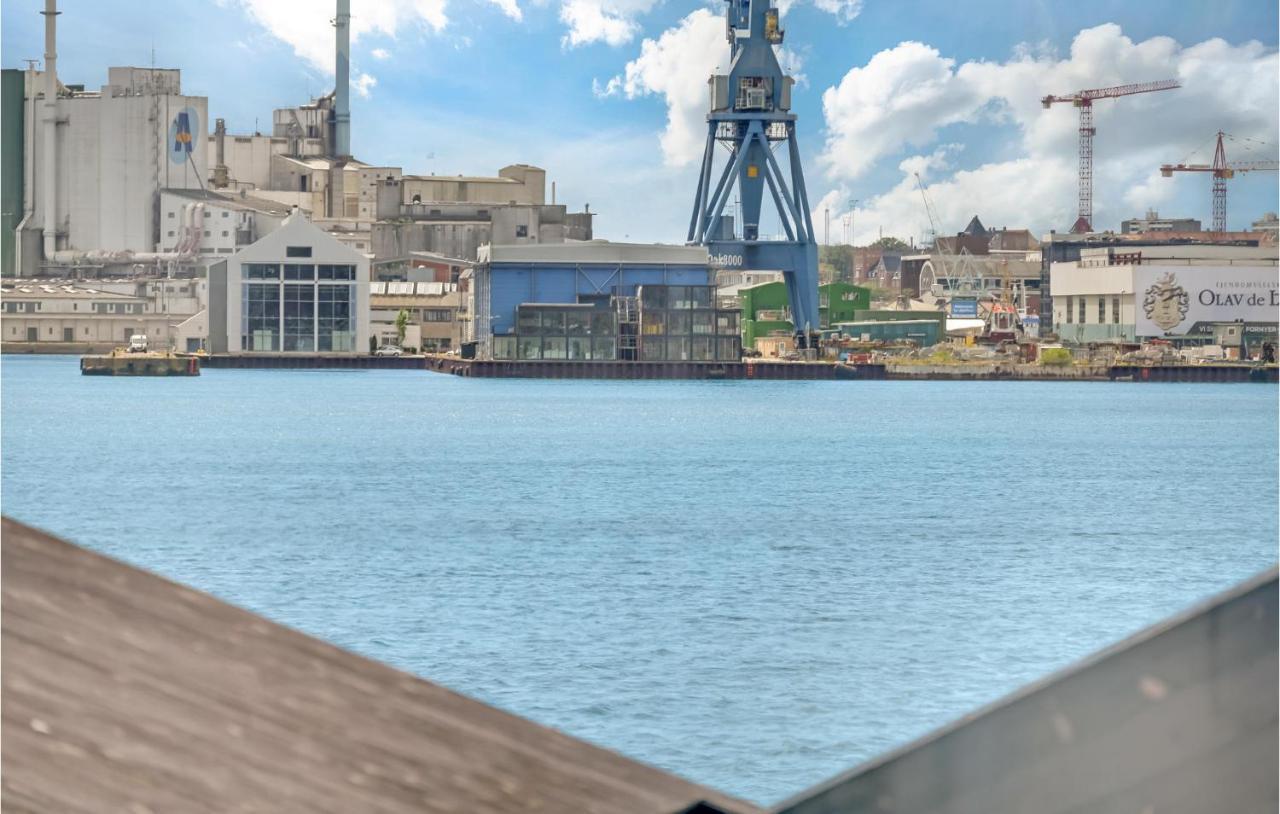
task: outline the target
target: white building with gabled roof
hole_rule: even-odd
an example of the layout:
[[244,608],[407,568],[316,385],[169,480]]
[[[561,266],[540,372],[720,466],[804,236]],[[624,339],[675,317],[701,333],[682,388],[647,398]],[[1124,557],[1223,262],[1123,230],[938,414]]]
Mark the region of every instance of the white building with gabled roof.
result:
[[351,354],[367,352],[369,332],[369,259],[346,246],[308,220],[304,214],[295,210],[276,230],[227,259],[210,267],[210,352],[217,353]]

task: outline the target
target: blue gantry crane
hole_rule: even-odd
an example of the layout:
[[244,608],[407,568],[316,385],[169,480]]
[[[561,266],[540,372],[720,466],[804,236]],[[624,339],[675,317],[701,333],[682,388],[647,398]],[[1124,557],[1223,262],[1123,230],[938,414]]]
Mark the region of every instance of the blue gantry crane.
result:
[[[793,79],[783,73],[774,49],[784,40],[777,9],[771,0],[728,0],[727,36],[731,49],[730,73],[710,77],[711,102],[706,143],[688,235],[688,243],[707,245],[713,265],[717,267],[783,271],[799,346],[809,347],[819,326],[818,255],[796,137],[796,116],[790,112]],[[760,228],[764,188],[768,188],[785,236],[762,237]],[[742,222],[740,235],[725,208],[736,184]],[[712,184],[717,143],[727,148],[729,157],[716,182]],[[785,145],[789,179],[782,171],[774,151]]]

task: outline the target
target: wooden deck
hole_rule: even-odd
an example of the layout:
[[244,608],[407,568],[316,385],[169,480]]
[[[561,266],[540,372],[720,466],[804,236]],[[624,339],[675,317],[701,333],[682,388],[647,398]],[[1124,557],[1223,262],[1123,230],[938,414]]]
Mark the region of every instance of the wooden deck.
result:
[[751,812],[756,808],[301,634],[189,589],[4,519],[3,533],[3,799],[5,812],[383,812],[678,812],[706,799],[716,806],[702,811]]

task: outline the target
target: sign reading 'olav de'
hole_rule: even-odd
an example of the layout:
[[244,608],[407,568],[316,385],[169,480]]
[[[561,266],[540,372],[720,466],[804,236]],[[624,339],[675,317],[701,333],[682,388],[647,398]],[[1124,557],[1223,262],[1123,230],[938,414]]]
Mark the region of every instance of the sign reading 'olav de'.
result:
[[1223,322],[1276,323],[1280,300],[1280,270],[1274,267],[1182,266],[1143,265],[1133,268],[1136,315],[1135,334],[1140,337],[1183,336],[1197,331],[1197,326]]

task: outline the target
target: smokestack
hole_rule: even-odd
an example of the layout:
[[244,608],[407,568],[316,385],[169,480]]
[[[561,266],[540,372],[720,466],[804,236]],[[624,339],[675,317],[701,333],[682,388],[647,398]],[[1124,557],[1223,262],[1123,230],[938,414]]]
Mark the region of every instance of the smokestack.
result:
[[337,0],[336,16],[334,21],[335,31],[335,47],[334,156],[340,158],[350,157],[350,144],[349,71],[350,37],[350,0]]
[[56,69],[56,17],[58,13],[56,0],[46,0],[45,17],[45,76],[44,104],[42,113],[44,150],[42,193],[44,197],[43,236],[43,249],[45,260],[52,262],[57,248],[57,89],[58,83]]
[[225,153],[224,146],[226,131],[224,118],[216,118],[215,133],[216,163],[214,170],[213,185],[218,188],[226,188],[229,183],[229,171],[225,164]]

